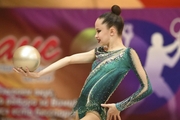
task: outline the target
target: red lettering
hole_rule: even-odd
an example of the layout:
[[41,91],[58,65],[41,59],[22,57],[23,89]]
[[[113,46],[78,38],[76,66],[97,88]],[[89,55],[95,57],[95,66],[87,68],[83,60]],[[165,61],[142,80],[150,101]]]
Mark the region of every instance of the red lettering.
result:
[[2,40],[2,42],[0,42],[0,57],[1,59],[4,55],[5,56],[9,59],[12,58],[13,54],[12,52],[15,45],[16,40],[15,39],[15,38],[11,36],[9,37],[8,37]]
[[43,43],[43,38],[41,37],[36,37],[32,43],[32,47],[33,46],[38,49]]
[[[47,39],[48,40],[43,40],[43,38],[41,37],[36,37],[31,43],[31,45],[38,49],[44,61],[48,61],[57,59],[60,56],[61,50],[59,47],[59,43],[60,41],[56,36],[52,36]],[[7,59],[12,59],[13,55],[13,53],[16,49],[17,48],[23,45],[26,45],[30,44],[30,41],[28,37],[22,37],[18,42],[14,36],[9,36],[7,37],[6,37],[0,41],[0,58],[7,57]]]
[[24,37],[20,39],[17,43],[17,47],[23,46],[24,45],[28,45],[30,40],[29,39],[28,37]]
[[46,60],[52,60],[53,58],[57,58],[60,54],[61,51],[59,47],[59,42],[57,38],[55,37],[51,37],[47,39],[45,43],[44,41],[43,47],[40,51],[42,52],[40,52],[42,57]]

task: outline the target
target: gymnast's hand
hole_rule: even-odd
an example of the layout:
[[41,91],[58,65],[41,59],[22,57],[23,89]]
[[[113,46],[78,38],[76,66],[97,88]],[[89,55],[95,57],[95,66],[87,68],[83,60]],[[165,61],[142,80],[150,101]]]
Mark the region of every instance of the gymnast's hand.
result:
[[26,77],[34,78],[38,78],[39,77],[38,73],[34,72],[30,72],[28,68],[25,69],[25,70],[21,68],[13,68],[13,70],[17,73],[22,75]]
[[101,104],[102,107],[108,108],[107,116],[107,120],[121,120],[120,113],[120,111],[116,108],[115,104]]

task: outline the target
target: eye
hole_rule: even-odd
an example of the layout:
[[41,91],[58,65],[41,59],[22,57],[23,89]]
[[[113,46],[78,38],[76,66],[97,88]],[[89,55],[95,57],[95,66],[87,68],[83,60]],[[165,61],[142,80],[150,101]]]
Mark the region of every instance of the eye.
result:
[[97,30],[97,33],[100,33],[101,31],[102,30]]

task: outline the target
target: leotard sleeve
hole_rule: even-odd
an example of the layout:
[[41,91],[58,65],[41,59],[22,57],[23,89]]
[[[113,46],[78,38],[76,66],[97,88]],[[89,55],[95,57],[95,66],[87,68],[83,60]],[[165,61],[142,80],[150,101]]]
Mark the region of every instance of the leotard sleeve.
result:
[[130,63],[129,66],[134,72],[138,78],[140,82],[140,88],[134,93],[130,96],[124,100],[120,102],[116,103],[116,108],[120,111],[122,111],[134,104],[146,97],[152,93],[152,88],[150,82],[146,73],[146,72],[142,66],[142,65],[138,56],[135,50],[131,48],[128,52],[129,60]]

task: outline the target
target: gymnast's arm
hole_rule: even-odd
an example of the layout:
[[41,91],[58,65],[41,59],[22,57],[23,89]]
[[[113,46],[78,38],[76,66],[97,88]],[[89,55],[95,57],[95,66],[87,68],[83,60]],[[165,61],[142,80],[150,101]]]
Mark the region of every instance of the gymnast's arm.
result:
[[82,53],[76,54],[69,56],[63,58],[53,63],[44,69],[37,73],[35,72],[29,72],[28,68],[25,72],[19,68],[15,68],[14,70],[19,73],[25,76],[33,78],[37,78],[42,76],[46,74],[61,68],[71,64],[77,64],[90,63],[94,61],[95,57],[95,52],[94,50],[90,50],[92,51]]
[[136,52],[134,51],[136,50],[130,49],[129,55],[130,59],[130,66],[135,73],[138,78],[140,82],[140,88],[134,93],[129,97],[122,101],[118,103],[116,103],[116,108],[120,111],[122,111],[127,108],[141,100],[146,97],[152,93],[152,88],[149,80],[145,70],[144,69]]

